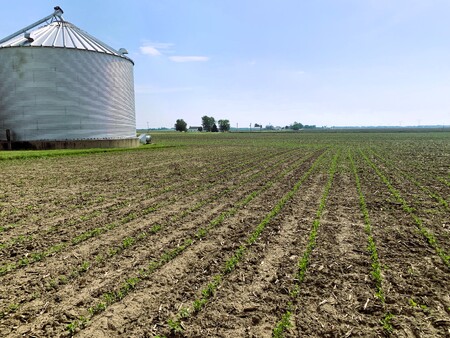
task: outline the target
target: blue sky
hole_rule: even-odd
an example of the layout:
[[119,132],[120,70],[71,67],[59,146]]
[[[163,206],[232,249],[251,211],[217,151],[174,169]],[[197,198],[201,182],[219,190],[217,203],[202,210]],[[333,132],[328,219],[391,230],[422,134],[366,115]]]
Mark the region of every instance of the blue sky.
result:
[[115,48],[125,47],[134,61],[137,128],[171,126],[181,117],[190,125],[200,125],[203,114],[230,121],[232,126],[245,127],[255,123],[285,126],[295,121],[322,126],[405,125],[450,124],[450,0],[317,0],[313,1],[267,0],[130,0],[126,1],[72,0],[47,1],[43,0],[1,0],[0,38],[5,36],[51,13],[56,4],[64,9],[64,18]]

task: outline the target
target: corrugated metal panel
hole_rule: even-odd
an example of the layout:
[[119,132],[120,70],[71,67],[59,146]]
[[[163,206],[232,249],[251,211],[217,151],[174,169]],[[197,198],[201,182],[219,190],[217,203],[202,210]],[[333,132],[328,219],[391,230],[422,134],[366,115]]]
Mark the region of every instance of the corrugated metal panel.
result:
[[[133,64],[128,59],[105,53],[95,53],[66,48],[2,48],[0,52],[0,129],[10,129],[14,141],[53,140],[98,139],[110,138],[114,139],[135,137],[135,118]],[[42,34],[42,41],[54,36],[54,41],[63,41],[67,45],[69,41],[65,38],[59,40],[53,34]],[[60,36],[71,36],[74,44],[82,42],[72,37],[73,31],[70,30]],[[0,139],[4,140],[6,136],[1,133]]]
[[17,47],[42,47],[65,48],[94,51],[118,56],[130,60],[129,58],[119,53],[114,48],[110,47],[76,26],[66,21],[56,21],[44,26],[30,32],[29,33],[33,41],[29,41],[22,33],[0,44],[0,48]]

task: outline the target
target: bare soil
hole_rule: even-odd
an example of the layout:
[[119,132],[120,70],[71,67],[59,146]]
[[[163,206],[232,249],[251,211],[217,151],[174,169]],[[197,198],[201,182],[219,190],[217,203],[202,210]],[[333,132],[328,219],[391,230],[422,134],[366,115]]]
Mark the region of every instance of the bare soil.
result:
[[[450,269],[444,258],[450,248],[449,173],[448,138],[417,139],[406,136],[387,138],[372,134],[373,142],[361,143],[358,136],[281,134],[255,135],[228,134],[216,137],[199,135],[161,136],[161,140],[178,146],[153,150],[0,161],[2,175],[0,201],[0,337],[7,337],[222,337],[271,337],[284,312],[291,311],[290,325],[283,334],[287,337],[450,337]],[[368,247],[368,235],[349,154],[354,158],[381,267],[381,282],[386,301],[376,296],[376,283],[372,274],[372,260]],[[329,176],[332,156],[339,152],[336,169],[303,281],[297,281],[298,264],[305,252]],[[249,245],[235,268],[224,274],[225,264],[268,216],[269,221],[254,244]],[[200,311],[194,311],[193,305],[216,275],[222,275],[221,282]],[[111,300],[107,298],[133,277],[137,283],[122,297]],[[434,235],[436,246],[431,245],[420,231],[417,219]],[[278,205],[305,175],[299,189],[277,210]],[[171,327],[171,320],[179,320],[181,331]],[[294,298],[291,292],[297,284],[300,293]],[[188,309],[189,315],[179,318],[181,309]],[[163,262],[147,273],[143,273],[156,262]],[[379,174],[389,180],[390,188]]]

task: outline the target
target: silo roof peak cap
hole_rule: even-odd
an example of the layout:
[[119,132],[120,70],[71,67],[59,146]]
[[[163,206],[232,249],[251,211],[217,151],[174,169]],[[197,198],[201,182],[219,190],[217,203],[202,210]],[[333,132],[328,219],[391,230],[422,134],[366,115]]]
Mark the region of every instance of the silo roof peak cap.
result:
[[56,6],[54,7],[55,13],[53,14],[58,15],[62,15],[64,12],[60,6]]
[[55,19],[59,19],[58,18],[61,20],[64,20],[62,16],[62,15],[64,12],[60,6],[56,6],[54,7],[54,11],[53,15]]

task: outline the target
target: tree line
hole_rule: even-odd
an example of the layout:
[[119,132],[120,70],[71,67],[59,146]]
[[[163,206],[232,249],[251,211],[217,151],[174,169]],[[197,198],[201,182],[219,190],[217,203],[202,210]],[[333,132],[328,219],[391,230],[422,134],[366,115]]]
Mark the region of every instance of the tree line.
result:
[[[202,117],[202,125],[203,126],[199,127],[199,131],[214,132],[226,132],[230,130],[230,123],[228,119],[221,119],[217,121],[217,125],[215,118],[211,116],[206,116],[206,115]],[[187,123],[182,119],[177,119],[175,125],[175,130],[178,131],[182,132],[183,131],[187,131]]]
[[[216,122],[214,117],[206,115],[202,117],[202,122],[201,127],[198,127],[198,131],[215,132],[228,132],[230,129],[230,123],[228,119],[221,119]],[[275,127],[271,125],[266,125],[264,129],[267,130],[285,129],[286,130],[295,130],[295,131],[303,129],[315,129],[317,125],[304,125],[298,122],[295,122],[291,124],[284,127]],[[175,130],[180,132],[188,130],[186,122],[182,119],[177,119],[175,125]],[[263,125],[255,123],[253,128],[258,128],[263,129]]]
[[[302,125],[304,124],[298,122],[294,122],[293,124],[287,125],[283,127],[275,127],[269,124],[264,127],[265,130],[280,130],[278,129],[285,130],[295,130],[295,131],[303,129],[315,129],[316,127],[316,125]],[[254,126],[254,128],[260,128],[260,130],[264,129],[262,124],[255,123]]]

